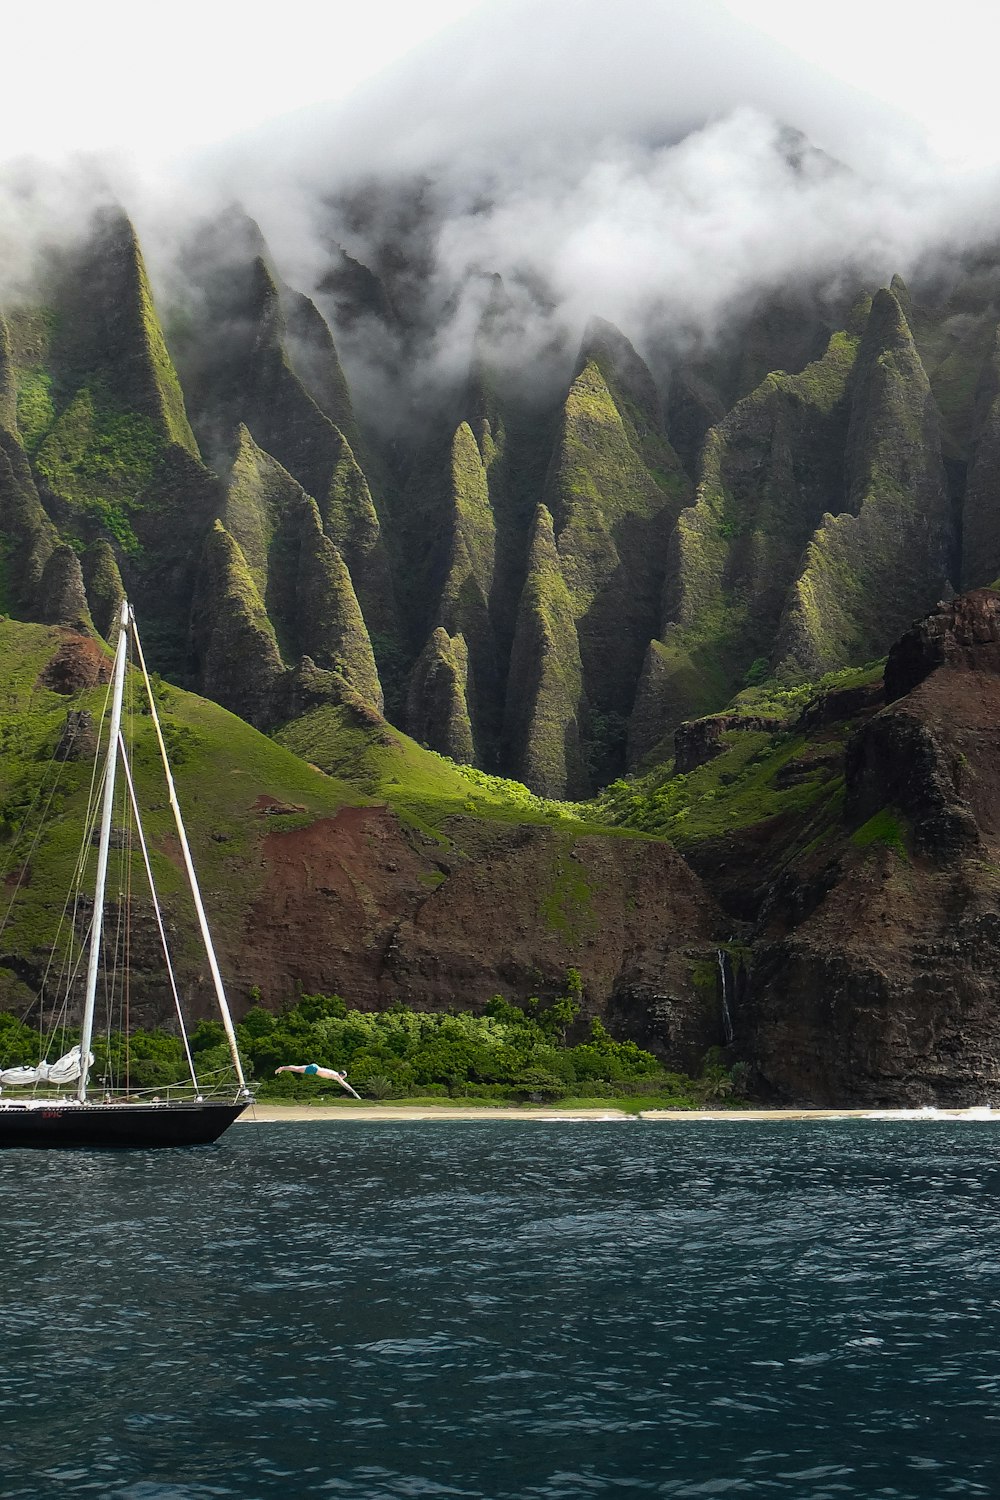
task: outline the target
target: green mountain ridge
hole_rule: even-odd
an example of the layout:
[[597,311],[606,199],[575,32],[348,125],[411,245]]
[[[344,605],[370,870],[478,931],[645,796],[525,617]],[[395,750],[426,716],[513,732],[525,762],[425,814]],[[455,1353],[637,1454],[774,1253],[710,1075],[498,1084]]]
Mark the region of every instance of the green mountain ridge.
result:
[[[190,280],[160,320],[136,235],[121,212],[99,215],[77,249],[41,268],[38,304],[0,308],[0,602],[15,675],[42,651],[99,649],[127,592],[182,728],[221,743],[224,710],[233,728],[224,783],[266,764],[250,803],[231,808],[246,836],[242,872],[222,903],[235,981],[249,995],[255,961],[277,1002],[304,987],[356,986],[350,1001],[438,1003],[458,986],[485,1004],[488,984],[523,999],[579,966],[592,1009],[686,1068],[720,1038],[715,957],[730,920],[759,926],[785,880],[826,851],[840,873],[891,848],[898,788],[857,823],[845,755],[858,710],[846,703],[917,617],[1000,574],[1000,495],[996,491],[1000,266],[983,256],[943,282],[858,289],[837,306],[798,292],[758,303],[716,345],[654,369],[622,331],[595,317],[557,396],[518,379],[496,341],[513,304],[497,279],[453,385],[396,413],[355,411],[336,340],[386,328],[418,358],[420,327],[404,305],[407,279],[431,272],[416,261],[351,266],[334,247],[321,303],[286,285],[255,225],[236,211],[192,233],[180,261]],[[18,702],[4,804],[16,811],[28,760],[53,740],[58,701]],[[758,894],[735,899],[723,852],[732,837],[759,851]],[[32,969],[48,918],[26,916],[7,950],[11,974]],[[464,945],[476,901],[496,912],[483,961]],[[192,782],[221,774],[206,751]],[[224,802],[207,840],[226,838]],[[247,921],[261,935],[242,953]],[[760,1074],[782,1088],[772,1060]]]

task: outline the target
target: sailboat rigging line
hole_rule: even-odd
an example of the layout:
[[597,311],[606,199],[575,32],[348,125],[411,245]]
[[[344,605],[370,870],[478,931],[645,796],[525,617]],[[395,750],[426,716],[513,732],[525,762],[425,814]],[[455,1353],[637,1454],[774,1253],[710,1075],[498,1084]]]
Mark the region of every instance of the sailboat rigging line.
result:
[[131,946],[132,924],[132,864],[134,849],[131,824],[129,824],[126,841],[125,915],[123,989],[123,1031],[126,1039],[128,1068],[130,1077],[130,1051],[129,1040],[131,1033]]
[[[79,888],[85,863],[86,851],[93,834],[93,822],[89,817],[90,809],[88,806],[88,820],[71,887],[64,902],[43,976],[32,1004],[37,1003],[37,1019],[40,1051],[39,1055],[45,1057],[58,1032],[68,1024],[68,1003],[86,948],[86,940],[74,965],[73,958],[73,943],[80,892]],[[73,915],[68,943],[63,951],[62,960],[55,984],[55,997],[63,996],[60,1004],[51,1007],[46,1028],[45,993],[71,899],[73,903]],[[9,1060],[9,1050],[3,1064]]]
[[[109,1148],[184,1147],[213,1143],[252,1104],[236,1046],[235,1033],[207,923],[149,679],[130,606],[121,601],[110,701],[102,714],[103,746],[95,758],[81,844],[72,884],[57,924],[59,955],[50,954],[42,990],[35,998],[42,1027],[53,974],[59,969],[59,994],[52,996],[57,1019],[74,1010],[81,967],[87,968],[80,1040],[70,1047],[65,1023],[55,1035],[63,1041],[62,1054],[52,1063],[42,1052],[36,1065],[17,1062],[0,1073],[4,1087],[32,1087],[42,1099],[0,1099],[0,1147],[66,1148]],[[132,917],[139,870],[131,812],[139,812],[129,757],[135,708],[130,692],[137,687],[145,689],[193,899],[240,1090],[233,1096],[229,1069],[221,1070],[208,1098],[201,1085],[179,1082],[123,1096],[111,1097],[110,1086],[122,1083],[122,1057],[109,1049],[105,1099],[88,1096],[99,980],[103,977],[109,1029],[112,999],[131,1003],[126,970],[133,946]],[[113,936],[107,904],[109,879],[116,879],[117,919]],[[130,638],[142,664],[141,676],[127,672]],[[52,1097],[52,1092],[78,1080],[75,1096]],[[94,870],[93,831],[99,802],[99,839]],[[70,779],[77,805],[83,790],[75,773]],[[89,900],[83,893],[86,871],[93,871]],[[115,783],[119,760],[130,772]],[[112,837],[115,818],[120,817],[121,831]],[[66,938],[63,925],[71,919],[73,928]],[[123,725],[126,685],[130,695]]]
[[183,1017],[181,1004],[163,922],[161,909],[153,875],[129,762],[124,743],[120,736],[119,741],[122,767],[127,787],[151,897],[169,982],[180,1027],[180,1032],[193,1085],[197,1092],[198,1084]]
[[[36,992],[38,1033],[41,1056],[45,1056],[60,1029],[65,1027],[71,987],[79,970],[78,961],[63,989],[63,981],[73,963],[73,944],[83,876],[96,822],[100,793],[94,797],[101,757],[97,752],[92,762],[84,829],[71,882],[59,918],[43,976]],[[31,859],[46,824],[51,805],[59,786],[66,762],[56,762],[57,772],[46,802],[45,809],[38,821],[32,845],[22,864],[7,910],[0,924],[0,934],[9,918]],[[68,944],[63,953],[55,990],[56,996],[62,995],[62,1003],[52,1008],[46,1030],[45,995],[53,963],[60,948],[60,939],[71,902],[73,911]],[[97,737],[99,745],[112,687],[109,681],[101,711]],[[15,847],[44,788],[44,781],[39,787],[14,842]],[[94,684],[82,689],[75,702],[79,703]],[[9,1047],[3,1060],[5,1065],[9,1058]]]
[[[54,761],[55,772],[43,811],[37,822],[33,839],[28,852],[21,861],[21,866],[6,911],[0,921],[0,936],[4,931],[20,891],[24,877],[39,842],[68,761]],[[9,869],[19,842],[30,820],[34,815],[45,788],[45,778],[42,779],[12,841],[0,877],[0,883],[5,883]],[[106,714],[111,689],[110,682],[102,710],[98,734],[98,743]],[[96,669],[94,682],[82,689],[74,701],[78,703],[83,701],[84,694],[96,685]],[[93,783],[97,762],[95,757],[91,785],[91,796],[93,793]]]
[[[126,1091],[130,1091],[131,1081],[131,954],[133,867],[134,845],[133,830],[135,819],[128,816],[132,802],[124,786],[122,792],[122,823],[126,830],[124,861],[125,877],[125,944],[122,1001],[122,1030],[125,1048],[125,1075]],[[126,679],[126,708],[128,727],[127,744],[135,744],[135,726],[134,722],[135,694],[133,687],[134,671]],[[120,729],[119,734],[120,759],[123,767],[127,765],[126,739]]]
[[[139,666],[144,680],[149,701],[152,722],[159,748],[168,790],[168,798],[173,814],[186,870],[223,1024],[240,1090],[245,1097],[249,1095],[232,1018],[205,911],[171,771],[151,685],[133,614],[128,609],[129,621]],[[117,725],[112,738],[117,738]]]
[[[79,904],[80,888],[86,865],[87,855],[92,844],[99,799],[91,799],[85,821],[83,840],[80,847],[70,889],[67,894],[58,922],[54,939],[38,991],[40,1023],[44,996],[71,900],[73,905],[73,920],[70,926],[69,950],[72,954],[72,936]],[[58,994],[68,959],[64,953],[63,965],[58,976],[57,989]],[[100,784],[103,790],[103,777]]]
[[114,798],[115,769],[118,756],[117,746],[120,727],[122,698],[124,685],[127,627],[130,612],[127,604],[123,603],[119,638],[115,655],[114,684],[101,821],[101,834],[94,897],[94,930],[90,944],[86,992],[80,1046],[80,1074],[77,1092],[78,1103],[85,1104],[101,944],[100,940]]
[[109,1032],[114,1009],[119,974],[121,970],[123,956],[124,934],[127,929],[125,907],[120,882],[121,875],[119,871],[119,882],[118,899],[116,903],[116,918],[111,951],[111,962],[109,963],[107,953],[108,943],[105,935],[104,942],[104,960],[101,971],[103,987],[105,1022],[106,1028]]

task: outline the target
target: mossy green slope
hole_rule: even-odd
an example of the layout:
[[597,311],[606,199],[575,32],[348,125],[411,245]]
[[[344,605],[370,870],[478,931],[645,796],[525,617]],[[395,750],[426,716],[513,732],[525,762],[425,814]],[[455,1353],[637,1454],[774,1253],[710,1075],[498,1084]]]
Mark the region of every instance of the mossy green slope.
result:
[[313,300],[279,282],[281,300],[286,320],[286,349],[293,369],[320,409],[334,425],[354,452],[360,452],[361,439],[352,405],[350,392],[329,327]]
[[65,254],[47,276],[47,304],[20,308],[11,317],[9,339],[17,387],[17,429],[30,456],[32,485],[19,476],[22,537],[16,546],[38,554],[27,570],[20,566],[22,612],[52,617],[52,593],[41,611],[36,597],[45,558],[59,538],[79,552],[98,543],[106,544],[146,620],[149,645],[157,667],[183,677],[187,667],[187,632],[193,583],[204,532],[218,513],[220,491],[201,463],[187,417],[179,380],[169,357],[136,234],[123,212],[109,211],[96,216],[83,246]]
[[223,515],[226,528],[239,546],[259,598],[265,607],[285,663],[291,667],[301,656],[309,656],[319,668],[338,672],[367,701],[381,710],[382,694],[371,644],[347,567],[333,542],[325,535],[316,503],[278,462],[257,446],[245,426],[241,427]]
[[[702,444],[710,429],[719,425],[726,414],[754,391],[774,371],[797,372],[822,359],[832,334],[842,326],[853,332],[852,320],[837,317],[827,288],[822,295],[814,295],[805,287],[788,286],[763,293],[748,304],[733,306],[717,336],[698,345],[687,358],[680,360],[672,370],[667,402],[667,427],[672,445],[682,457],[689,474],[698,479]],[[848,312],[841,294],[833,301]]]
[[469,654],[464,638],[460,633],[452,637],[439,626],[433,632],[412,671],[407,704],[406,721],[413,737],[421,744],[461,764],[474,764],[476,753],[468,702]]
[[451,638],[461,634],[467,647],[471,688],[468,694],[476,744],[490,746],[489,761],[499,730],[498,702],[499,666],[490,610],[495,568],[496,531],[485,462],[469,424],[462,422],[452,441],[450,469],[450,553],[439,605],[439,622]]
[[26,455],[14,434],[0,429],[0,598],[2,611],[27,616],[37,609],[39,588],[45,565],[58,541],[57,532],[41,504]]
[[319,505],[326,533],[341,552],[351,572],[368,627],[376,636],[394,638],[398,628],[394,591],[377,508],[358,459],[360,437],[331,332],[313,302],[284,285],[272,270],[262,236],[254,223],[237,214],[235,222],[206,227],[189,249],[192,278],[201,295],[202,316],[183,323],[176,336],[179,358],[189,391],[195,426],[219,467],[227,468],[237,450],[241,424]]
[[995,337],[997,287],[994,270],[981,265],[948,290],[923,287],[916,297],[898,275],[892,278],[889,288],[899,302],[930,383],[941,419],[942,449],[945,460],[954,467],[969,461],[978,431],[979,413],[977,393],[985,363],[989,360]]
[[992,347],[982,369],[977,391],[975,435],[962,514],[962,548],[961,585],[963,589],[988,586],[1000,575],[1000,330],[994,330]]
[[62,280],[56,307],[57,318],[50,352],[62,398],[82,388],[96,392],[110,410],[132,414],[147,421],[161,444],[175,443],[197,456],[197,447],[189,424],[178,377],[168,353],[136,233],[121,210],[109,210],[95,216],[91,237],[79,255],[71,258]]
[[254,724],[263,726],[273,722],[275,697],[284,669],[274,630],[251,572],[238,544],[218,520],[205,541],[192,614],[191,636],[197,672],[206,694]]
[[407,823],[445,849],[453,841],[467,839],[475,849],[475,821],[549,825],[572,832],[608,832],[611,825],[588,817],[578,805],[537,796],[526,785],[454,763],[422,746],[387,723],[358,699],[346,693],[341,704],[323,703],[301,715],[278,730],[273,738],[307,762],[348,784],[361,796],[387,803]]
[[246,426],[241,423],[237,430],[237,445],[228,482],[222,518],[227,529],[239,545],[260,597],[267,596],[269,557],[275,534],[287,506],[296,502],[304,492],[281,465],[258,447]]
[[121,605],[125,597],[125,589],[113,551],[107,542],[99,541],[87,550],[82,559],[83,578],[94,624],[99,632],[109,643],[113,643],[117,633]]
[[[98,687],[71,701],[46,686],[42,668],[67,644],[64,631],[0,619],[0,835],[0,860],[10,880],[0,916],[0,999],[16,999],[13,972],[39,974],[53,942],[81,842],[91,766],[84,762],[53,763],[52,754],[64,728],[67,704],[90,711],[98,720],[106,690]],[[343,783],[319,773],[212,702],[172,688],[158,688],[158,709],[174,759],[174,774],[223,966],[244,945],[246,913],[263,873],[258,849],[270,826],[255,804],[262,795],[299,810],[282,821],[307,823],[363,799]],[[139,713],[129,716],[135,735],[133,769],[157,883],[165,898],[168,926],[191,933],[190,949],[182,938],[178,954],[183,985],[195,984],[203,963],[194,951],[196,927],[176,861],[172,820],[164,790],[150,718]],[[161,965],[143,978],[161,998],[160,1014],[170,1012]],[[132,871],[137,903],[147,909],[138,854]],[[18,833],[32,805],[49,807],[40,831],[32,820]]]
[[321,669],[337,672],[360,697],[380,711],[384,701],[371,643],[346,565],[332,542],[324,534],[315,501],[304,495],[300,504],[288,512],[275,539],[281,563],[271,570],[278,589],[285,591],[287,619],[294,601],[294,647],[297,656],[309,656]]
[[511,656],[505,723],[508,762],[526,785],[542,796],[560,798],[585,795],[588,782],[582,747],[588,709],[572,598],[563,574],[551,517],[545,506],[538,506]]
[[189,686],[197,682],[189,656],[190,615],[204,540],[222,511],[225,493],[221,480],[183,447],[171,444],[164,452],[131,517],[137,548],[124,548],[112,537],[104,537],[111,545],[128,592],[142,618],[149,657],[158,670]]
[[913,619],[930,608],[946,589],[954,542],[951,510],[942,459],[939,423],[929,384],[900,305],[891,292],[883,289],[875,298],[858,356],[847,445],[847,513],[825,516],[809,544],[781,626],[777,654],[787,670],[812,675],[882,655]]
[[236,409],[232,415],[246,421],[256,440],[286,468],[311,496],[324,497],[340,450],[341,435],[294,372],[284,344],[286,325],[278,286],[266,262],[259,256],[250,269],[246,309],[252,340],[248,353],[250,365],[227,372],[235,378]]
[[702,454],[700,482],[695,503],[681,513],[669,545],[664,602],[665,629],[648,650],[630,726],[630,761],[634,765],[682,720],[719,709],[740,686],[747,669],[759,658],[770,656],[789,588],[794,582],[803,550],[825,511],[842,505],[845,485],[844,457],[849,427],[849,383],[859,343],[848,333],[833,335],[824,356],[797,375],[773,373],[708,433]]
[[66,626],[78,630],[87,630],[92,626],[79,558],[73,548],[64,543],[55,547],[46,562],[40,582],[38,594],[38,614],[43,623]]
[[348,567],[365,621],[374,640],[394,641],[399,629],[394,588],[380,521],[366,477],[346,436],[338,433],[340,439],[325,495],[317,497],[326,534],[338,549]]
[[[638,357],[629,345],[627,361],[617,346],[609,353],[610,337],[604,332],[573,384],[565,404],[548,491],[559,557],[578,630],[588,698],[599,712],[628,716],[646,646],[660,626],[660,596],[667,538],[689,489],[678,464],[645,407],[635,398]],[[627,374],[614,379],[623,366]]]
[[532,529],[536,507],[544,490],[558,428],[561,400],[557,394],[543,400],[524,385],[511,366],[510,347],[520,338],[517,312],[500,276],[495,277],[477,329],[469,380],[463,403],[463,416],[473,432],[486,473],[495,528],[495,551],[490,608],[491,622],[502,661],[509,656],[526,565],[526,540]]
[[17,432],[17,392],[10,335],[6,320],[0,310],[0,428],[10,433]]

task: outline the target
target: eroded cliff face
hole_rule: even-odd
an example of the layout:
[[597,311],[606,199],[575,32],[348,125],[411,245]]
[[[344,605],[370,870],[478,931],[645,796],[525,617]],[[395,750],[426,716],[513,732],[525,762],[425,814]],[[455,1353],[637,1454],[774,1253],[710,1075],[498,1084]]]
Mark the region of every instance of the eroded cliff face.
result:
[[632,1034],[637,1018],[664,1057],[678,1068],[698,1070],[708,1048],[723,1042],[721,1014],[714,991],[694,983],[697,970],[712,958],[721,915],[697,878],[670,847],[657,841],[581,835],[535,826],[492,827],[461,816],[446,821],[437,839],[404,827],[389,808],[345,808],[335,817],[296,831],[270,831],[261,846],[261,894],[248,915],[245,940],[230,958],[246,988],[256,983],[272,1005],[292,999],[300,990],[342,993],[359,1007],[378,1009],[399,1001],[419,1009],[480,1009],[496,993],[521,1002],[536,994],[558,993],[570,966],[582,973],[586,1016],[602,1015],[619,1034]]
[[995,1100],[1000,1092],[1000,712],[1000,595],[982,589],[943,605],[913,628],[890,653],[886,671],[887,705],[860,724],[846,743],[844,821],[838,841],[792,859],[764,902],[752,959],[752,979],[739,1012],[738,1038],[766,1090],[812,1103],[971,1104]]

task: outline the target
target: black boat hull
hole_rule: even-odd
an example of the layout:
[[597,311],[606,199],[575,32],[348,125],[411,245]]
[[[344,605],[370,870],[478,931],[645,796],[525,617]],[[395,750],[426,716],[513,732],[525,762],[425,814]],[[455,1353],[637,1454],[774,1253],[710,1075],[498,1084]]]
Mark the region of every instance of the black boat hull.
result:
[[251,1101],[232,1102],[188,1101],[83,1104],[38,1101],[27,1104],[0,1104],[0,1148],[148,1148],[192,1146],[214,1142],[241,1115]]

